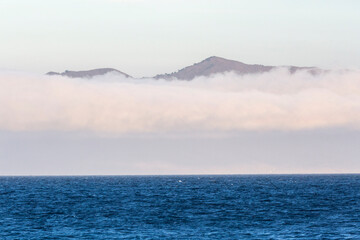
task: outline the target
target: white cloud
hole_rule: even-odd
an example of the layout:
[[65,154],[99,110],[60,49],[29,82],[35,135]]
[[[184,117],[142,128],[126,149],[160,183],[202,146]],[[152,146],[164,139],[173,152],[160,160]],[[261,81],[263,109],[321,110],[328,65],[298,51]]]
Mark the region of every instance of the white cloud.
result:
[[87,130],[97,132],[122,134],[126,133],[195,131],[270,130],[292,130],[333,127],[343,127],[360,128],[360,71],[334,71],[315,76],[302,72],[291,75],[282,68],[273,72],[257,75],[240,76],[230,73],[198,78],[191,81],[171,81],[148,79],[125,79],[115,75],[108,75],[92,79],[72,79],[64,77],[44,76],[29,74],[4,72],[0,73],[0,129],[15,131],[54,130],[67,131]]

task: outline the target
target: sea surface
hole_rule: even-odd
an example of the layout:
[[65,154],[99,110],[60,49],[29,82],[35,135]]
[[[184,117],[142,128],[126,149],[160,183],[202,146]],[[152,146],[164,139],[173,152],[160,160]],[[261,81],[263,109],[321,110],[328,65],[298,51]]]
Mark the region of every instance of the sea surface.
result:
[[0,239],[360,239],[360,175],[240,175],[202,176],[87,176],[65,177],[0,177]]

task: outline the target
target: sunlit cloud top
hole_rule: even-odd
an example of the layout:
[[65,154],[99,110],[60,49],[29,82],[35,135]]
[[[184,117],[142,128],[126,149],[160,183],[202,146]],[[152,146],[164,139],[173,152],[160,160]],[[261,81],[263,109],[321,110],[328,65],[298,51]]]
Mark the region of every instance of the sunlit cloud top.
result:
[[360,71],[334,71],[314,76],[306,72],[300,72],[290,75],[286,69],[279,69],[265,74],[239,76],[233,73],[229,73],[197,78],[192,81],[172,81],[148,79],[126,79],[121,76],[110,74],[92,79],[74,79],[62,77],[9,73],[0,73],[0,129],[15,131],[55,130],[60,131],[86,131],[121,134],[129,133],[168,132],[260,130],[292,130],[337,127],[346,127],[358,129],[360,125]]

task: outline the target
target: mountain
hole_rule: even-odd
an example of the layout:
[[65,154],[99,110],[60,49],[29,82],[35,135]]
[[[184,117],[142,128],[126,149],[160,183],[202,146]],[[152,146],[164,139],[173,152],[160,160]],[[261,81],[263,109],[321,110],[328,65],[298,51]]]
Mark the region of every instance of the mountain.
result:
[[45,75],[59,75],[74,78],[90,78],[101,75],[104,75],[108,73],[112,72],[116,73],[121,74],[128,78],[131,78],[131,76],[118,70],[111,68],[99,68],[101,69],[97,69],[82,71],[70,71],[66,70],[66,71],[61,73],[53,72],[49,72]]
[[[171,79],[175,78],[181,80],[191,80],[199,76],[209,76],[213,74],[227,72],[231,71],[241,75],[248,74],[254,74],[267,72],[273,70],[277,66],[267,66],[255,64],[251,65],[236,61],[214,56],[212,56],[200,62],[184,68],[176,72],[168,74],[161,74],[154,77],[156,79]],[[307,70],[314,74],[318,73],[319,69],[312,67],[306,67],[284,66],[288,68],[290,73],[293,73],[299,70]]]
[[[257,74],[267,72],[279,67],[277,66],[267,66],[255,64],[247,64],[237,61],[225,59],[220,57],[212,56],[200,62],[184,68],[176,72],[168,74],[159,74],[152,78],[159,79],[167,79],[190,80],[194,79],[196,77],[205,76],[209,76],[218,73],[230,72],[234,72],[241,75],[248,74]],[[122,75],[128,78],[133,78],[127,74],[112,68],[99,68],[101,69],[96,69],[84,71],[66,71],[62,73],[52,72],[48,72],[47,75],[58,75],[65,76],[73,78],[90,78],[101,75],[104,75],[110,72],[114,72]],[[318,74],[324,70],[313,67],[311,67],[281,66],[288,69],[291,74],[299,70],[305,70],[314,75]]]

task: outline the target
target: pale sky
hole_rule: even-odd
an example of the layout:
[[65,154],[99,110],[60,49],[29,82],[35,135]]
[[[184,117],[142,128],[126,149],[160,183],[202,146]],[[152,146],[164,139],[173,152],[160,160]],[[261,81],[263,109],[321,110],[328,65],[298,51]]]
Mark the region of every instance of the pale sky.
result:
[[39,132],[35,133],[23,132],[8,132],[0,131],[0,175],[93,175],[164,174],[266,174],[323,173],[360,173],[360,150],[359,146],[360,138],[360,132],[343,129],[324,129],[322,130],[287,132],[276,131],[262,132],[238,132],[229,137],[221,138],[187,137],[176,137],[170,138],[161,136],[145,137],[140,136],[129,137],[109,138],[80,133]]
[[136,77],[151,76],[160,73],[171,72],[214,55],[245,62],[273,65],[285,65],[316,66],[330,68],[360,67],[360,29],[357,25],[360,21],[360,0],[330,0],[326,1],[314,0],[293,1],[283,0],[253,0],[249,1],[227,0],[150,0],[54,0],[50,1],[40,0],[0,0],[0,69],[28,71],[41,73],[49,71],[78,70],[103,67],[113,67]]

